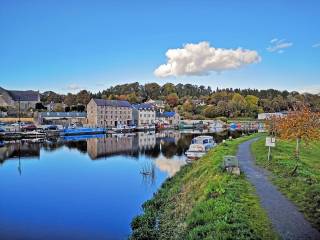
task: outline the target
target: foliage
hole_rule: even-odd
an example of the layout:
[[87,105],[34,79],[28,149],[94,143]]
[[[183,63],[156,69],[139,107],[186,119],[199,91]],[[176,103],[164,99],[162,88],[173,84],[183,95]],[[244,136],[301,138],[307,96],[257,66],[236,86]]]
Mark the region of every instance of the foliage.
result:
[[165,97],[167,98],[165,98],[167,103],[170,107],[174,107],[177,106],[179,98],[178,100],[178,97],[176,93],[170,93],[170,94]]
[[[320,96],[312,94],[300,94],[296,92],[281,91],[272,89],[263,90],[251,89],[234,89],[230,88],[213,90],[208,86],[188,84],[177,84],[167,83],[162,86],[153,82],[142,85],[137,82],[112,86],[107,89],[94,93],[84,90],[75,94],[69,93],[65,95],[55,93],[51,91],[45,92],[41,95],[41,100],[45,105],[51,102],[58,103],[63,103],[69,106],[80,104],[86,105],[91,98],[99,98],[115,100],[118,99],[127,100],[133,103],[137,103],[146,101],[150,99],[157,100],[165,100],[169,98],[169,111],[178,105],[182,105],[187,102],[191,102],[194,108],[190,112],[190,106],[186,106],[186,110],[182,114],[187,113],[205,115],[204,111],[205,107],[211,105],[215,107],[215,116],[234,117],[256,117],[259,112],[268,112],[287,111],[303,105],[309,106],[312,111],[320,111]],[[196,109],[197,105],[193,101],[196,100],[203,100],[205,105],[203,109]]]
[[143,204],[144,213],[136,218],[132,221],[132,232],[131,239],[275,239],[276,237],[272,231],[271,225],[264,211],[260,206],[258,197],[256,196],[253,188],[243,175],[239,177],[222,172],[221,167],[222,160],[224,155],[235,154],[238,144],[254,136],[242,138],[227,142],[218,146],[201,159],[189,165],[184,166],[174,177],[168,179],[162,186],[152,199]]
[[319,159],[320,153],[320,142],[318,141],[310,142],[305,148],[301,149],[299,165],[296,175],[287,174],[296,165],[292,153],[295,148],[295,141],[282,140],[278,140],[275,148],[272,148],[272,157],[271,161],[267,161],[268,150],[265,146],[265,139],[263,138],[252,144],[252,151],[256,159],[256,163],[261,166],[268,169],[272,174],[272,180],[274,184],[278,186],[280,191],[284,193],[290,200],[294,202],[305,215],[308,220],[320,231],[320,163]]
[[320,113],[312,112],[308,107],[304,107],[300,110],[298,110],[291,112],[289,112],[286,116],[282,117],[274,117],[269,120],[267,126],[269,126],[269,130],[274,132],[280,138],[286,140],[296,140],[296,156],[299,157],[299,144],[301,140],[307,143],[311,141],[320,139]]
[[45,110],[48,109],[44,106],[43,105],[41,102],[39,102],[35,104],[35,109],[38,110]]

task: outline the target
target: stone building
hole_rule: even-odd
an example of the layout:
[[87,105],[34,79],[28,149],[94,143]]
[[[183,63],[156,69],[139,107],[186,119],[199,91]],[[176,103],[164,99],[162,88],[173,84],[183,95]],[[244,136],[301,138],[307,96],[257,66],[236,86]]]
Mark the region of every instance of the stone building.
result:
[[35,108],[36,104],[36,103],[40,102],[40,95],[38,91],[27,90],[27,91],[6,90],[6,89],[0,87],[0,106],[5,107],[13,108],[17,110],[19,109],[19,106],[22,112],[27,110],[31,108]]
[[131,104],[127,101],[113,100],[95,99],[91,99],[87,106],[87,121],[90,126],[101,127],[116,127],[121,126],[128,125],[132,124],[132,108]]
[[151,104],[143,103],[141,104],[136,104],[132,105],[132,111],[134,124],[139,128],[143,128],[145,127],[149,128],[153,126],[154,128],[156,116],[155,108],[156,107]]

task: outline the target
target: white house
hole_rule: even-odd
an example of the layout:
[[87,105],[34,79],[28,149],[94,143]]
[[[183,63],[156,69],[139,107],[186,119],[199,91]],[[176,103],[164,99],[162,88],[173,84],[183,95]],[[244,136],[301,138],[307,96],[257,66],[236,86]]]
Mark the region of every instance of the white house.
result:
[[270,119],[272,117],[282,117],[288,114],[286,113],[288,112],[276,112],[274,113],[259,113],[258,116],[258,120],[263,120]]
[[156,117],[155,106],[151,104],[143,103],[141,104],[136,104],[132,105],[132,111],[133,121],[135,125],[136,125],[138,129],[141,128],[154,128],[155,126],[155,119]]

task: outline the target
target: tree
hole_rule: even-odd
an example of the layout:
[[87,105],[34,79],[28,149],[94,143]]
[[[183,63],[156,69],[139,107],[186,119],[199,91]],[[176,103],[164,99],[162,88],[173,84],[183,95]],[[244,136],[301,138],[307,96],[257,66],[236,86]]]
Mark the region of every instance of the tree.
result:
[[73,104],[80,104],[87,105],[89,102],[91,98],[91,93],[86,90],[81,90],[78,94],[77,92],[76,99],[76,103]]
[[39,102],[35,104],[35,109],[38,110],[46,110],[48,109],[44,106],[43,105],[41,102]]
[[139,101],[135,93],[132,93],[128,95],[127,100],[131,103],[135,103],[139,102]]
[[173,107],[177,106],[179,98],[178,97],[176,93],[173,93],[169,94],[167,97],[166,95],[166,100],[167,104],[171,107]]
[[258,106],[259,98],[255,96],[251,95],[247,95],[245,98],[247,111],[247,115],[256,116],[256,115],[258,112]]
[[167,96],[173,93],[176,93],[175,85],[171,83],[167,83],[163,85],[161,89],[161,93],[163,96]]
[[[300,154],[300,142],[303,141],[307,143],[314,140],[320,140],[320,113],[313,112],[312,113],[308,107],[304,107],[300,110],[289,112],[287,116],[283,117],[272,118],[268,123],[269,128],[273,127],[276,134],[280,139],[289,140],[296,140],[296,149],[295,151],[296,159],[299,160]],[[295,168],[292,173],[292,174],[296,172],[298,166],[297,164]]]
[[54,110],[56,112],[63,112],[64,110],[63,104],[61,103],[57,103],[56,105],[55,103]]
[[128,96],[126,95],[120,95],[116,98],[119,100],[126,101],[128,100]]
[[68,93],[66,97],[65,95],[64,102],[65,104],[69,106],[71,106],[77,104],[77,99],[76,95],[72,94],[73,93]]
[[156,99],[160,96],[160,88],[161,88],[159,84],[155,83],[148,83],[144,85],[145,93],[146,91],[147,98]]
[[194,108],[193,104],[189,101],[185,101],[187,102],[183,103],[183,110],[186,112],[192,112]]
[[212,106],[209,106],[204,109],[204,113],[205,117],[209,118],[213,118],[217,116],[216,113],[216,109],[215,107],[211,105]]
[[78,104],[77,107],[77,111],[80,112],[84,112],[86,108],[86,106],[81,104]]

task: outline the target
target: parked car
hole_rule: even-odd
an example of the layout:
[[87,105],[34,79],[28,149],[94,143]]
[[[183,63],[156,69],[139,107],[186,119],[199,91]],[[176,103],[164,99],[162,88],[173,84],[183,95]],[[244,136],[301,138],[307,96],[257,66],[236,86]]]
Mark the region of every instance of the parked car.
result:
[[45,130],[58,130],[58,126],[54,125],[50,125],[50,126],[45,127]]
[[33,124],[29,125],[27,125],[22,127],[22,130],[27,131],[32,131],[37,130],[37,127]]
[[5,132],[5,130],[1,128],[0,127],[0,132]]

